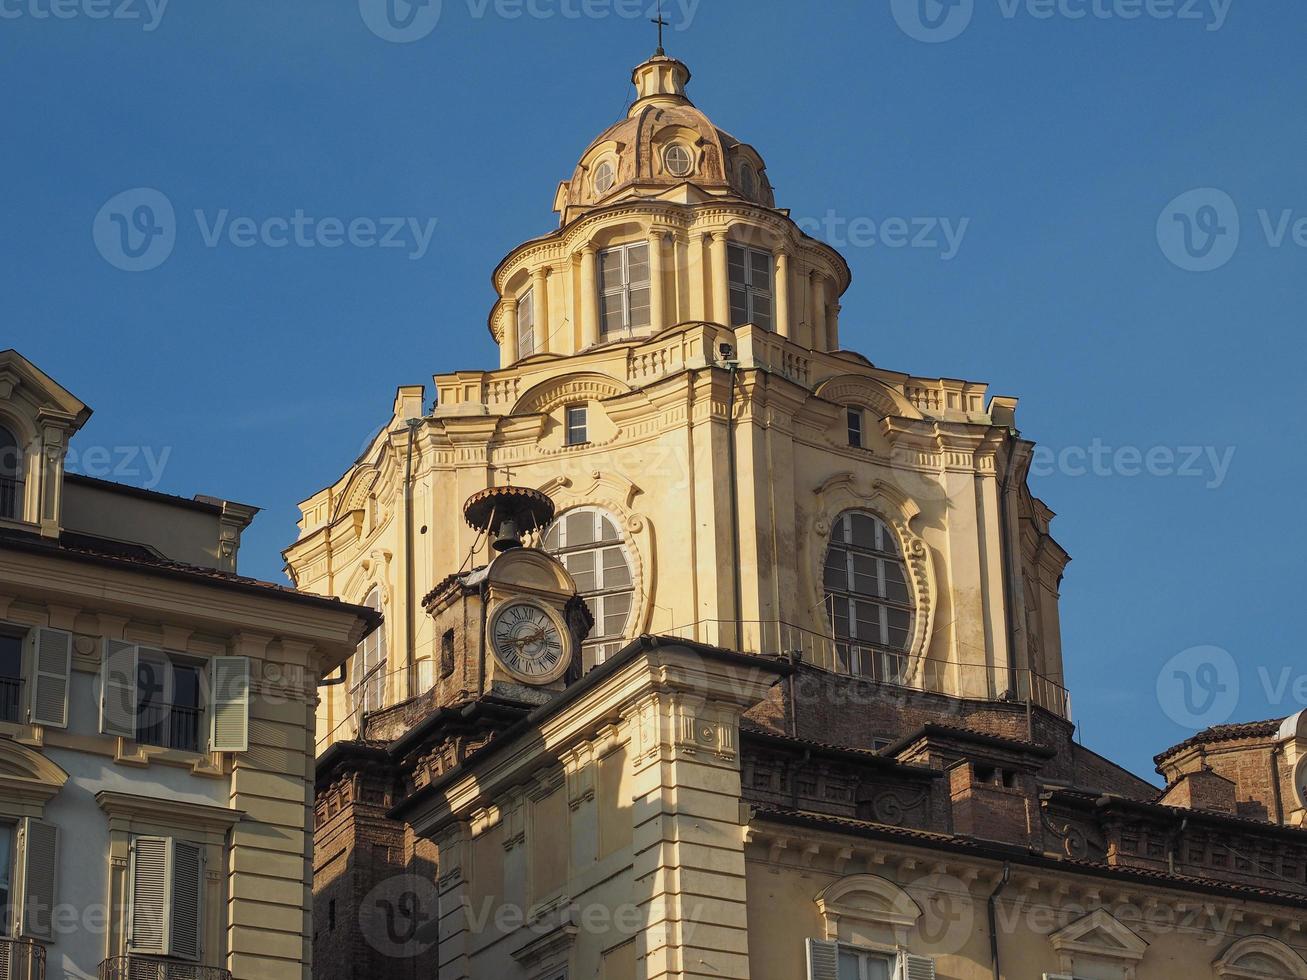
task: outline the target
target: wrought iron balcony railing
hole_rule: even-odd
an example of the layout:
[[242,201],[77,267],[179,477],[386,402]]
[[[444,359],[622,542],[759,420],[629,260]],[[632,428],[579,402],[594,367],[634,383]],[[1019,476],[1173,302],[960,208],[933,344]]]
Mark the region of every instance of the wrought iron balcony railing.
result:
[[0,518],[15,520],[21,519],[21,514],[23,495],[23,483],[13,477],[0,475]]
[[[20,724],[23,720],[22,701],[23,682],[22,678],[4,676],[0,676],[0,721]],[[4,974],[0,972],[0,980],[5,980]]]
[[44,947],[28,940],[0,939],[0,980],[44,980],[46,955]]
[[1069,692],[1055,681],[1029,669],[912,658],[903,653],[822,634],[779,621],[749,621],[703,620],[660,633],[745,652],[776,656],[796,655],[804,662],[833,673],[856,677],[902,689],[944,693],[957,697],[993,700],[1008,699],[1034,704],[1070,720],[1071,704]]
[[201,747],[201,724],[203,720],[203,710],[197,707],[160,704],[147,706],[137,720],[137,741],[145,744],[191,752],[199,752]]
[[102,962],[99,969],[99,980],[232,980],[232,973],[224,968],[207,967],[191,963],[146,956],[129,955],[108,959]]

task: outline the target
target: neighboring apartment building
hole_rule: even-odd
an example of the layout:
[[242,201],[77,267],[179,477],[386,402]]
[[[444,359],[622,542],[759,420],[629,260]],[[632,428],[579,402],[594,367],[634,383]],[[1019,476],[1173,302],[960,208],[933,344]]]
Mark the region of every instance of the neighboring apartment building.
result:
[[319,679],[332,672],[379,623],[376,612],[237,575],[239,539],[257,509],[211,498],[184,499],[64,472],[69,443],[91,414],[86,405],[13,350],[0,352],[0,980],[307,980],[310,975],[310,814],[315,706]]
[[[1307,743],[1302,717],[1212,730],[1158,757],[1167,788],[1156,788],[1076,743],[1064,678],[1059,609],[1066,554],[1050,535],[1051,511],[1026,485],[1033,444],[1017,433],[1015,399],[989,396],[983,384],[894,372],[840,346],[840,299],[851,279],[843,259],[777,208],[760,153],[717,128],[685,95],[690,71],[661,52],[634,70],[635,99],[626,116],[593,141],[555,195],[560,228],[517,247],[496,267],[489,327],[502,352],[499,370],[439,374],[430,415],[421,386],[401,387],[387,428],[337,482],[304,501],[300,538],[285,554],[297,585],[384,610],[391,629],[362,646],[320,708],[314,929],[319,979],[567,980],[714,977],[761,980],[1146,980],[1307,977],[1307,851],[1302,780]],[[492,498],[515,518],[497,541],[529,544],[496,556],[474,510]],[[567,612],[579,595],[594,623],[578,635]]]

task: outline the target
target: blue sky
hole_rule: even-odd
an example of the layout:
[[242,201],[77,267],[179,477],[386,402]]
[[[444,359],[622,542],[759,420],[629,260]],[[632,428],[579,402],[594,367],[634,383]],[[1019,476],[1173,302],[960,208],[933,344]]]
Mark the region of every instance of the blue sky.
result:
[[[895,370],[989,381],[993,393],[1019,395],[1022,433],[1049,448],[1034,489],[1059,513],[1054,530],[1075,559],[1064,581],[1062,610],[1069,677],[1086,743],[1147,774],[1152,754],[1207,722],[1286,715],[1304,706],[1307,659],[1292,629],[1306,468],[1294,419],[1302,412],[1303,314],[1307,288],[1307,205],[1303,177],[1306,7],[1300,0],[1011,0],[831,0],[818,4],[748,0],[668,0],[668,49],[695,70],[690,93],[718,124],[761,150],[781,204],[842,247],[855,275],[842,312],[844,344]],[[294,538],[295,502],[336,478],[388,413],[396,385],[428,382],[432,373],[496,363],[485,327],[491,268],[515,243],[553,227],[552,193],[593,135],[620,116],[630,96],[629,71],[655,44],[643,5],[620,0],[452,0],[417,10],[408,43],[393,43],[374,0],[173,0],[0,0],[0,77],[6,98],[1,346],[16,346],[97,410],[78,443],[103,450],[90,463],[127,482],[154,483],[148,459],[161,464],[160,490],[227,496],[266,508],[243,545],[243,572],[280,579],[280,549]],[[150,271],[123,271],[133,260],[115,249],[102,208],[137,187],[160,191],[177,214],[171,253]],[[240,222],[299,215],[335,247],[269,244]],[[388,217],[404,223],[384,249]],[[114,447],[148,447],[129,460]]]

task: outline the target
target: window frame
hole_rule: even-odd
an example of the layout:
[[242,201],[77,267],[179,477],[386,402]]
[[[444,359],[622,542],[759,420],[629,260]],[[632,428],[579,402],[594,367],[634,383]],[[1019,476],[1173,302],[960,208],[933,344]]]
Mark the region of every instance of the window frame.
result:
[[[12,475],[6,473],[4,456],[7,446],[2,436],[0,436],[0,519],[21,522],[26,520],[25,480],[26,456],[23,450],[23,444],[14,428],[0,420],[0,431],[11,440],[14,454]],[[10,507],[5,506],[6,494],[9,495]]]
[[[902,542],[888,521],[871,511],[855,508],[842,511],[832,522],[821,569],[823,597],[837,664],[842,672],[901,684],[913,641],[917,611],[913,585]],[[872,520],[875,530],[875,542],[871,547],[853,542],[853,516],[860,516]],[[865,637],[858,635],[860,604],[876,607],[876,637]],[[865,572],[858,569],[858,560],[873,562],[877,593],[857,591],[855,574],[865,577]],[[828,583],[827,574],[831,566],[831,552],[837,549],[843,553],[844,588],[837,588]],[[888,596],[886,566],[890,561],[897,567],[906,598],[899,600]],[[894,646],[890,636],[890,611],[906,613],[902,646]],[[837,627],[836,608],[841,601],[847,603],[848,635],[842,635]]]
[[[387,683],[388,647],[384,621],[359,643],[350,661],[348,695],[351,712],[360,711],[364,714],[372,713],[385,707]],[[374,585],[366,594],[361,604],[381,613],[383,600],[381,587]],[[379,653],[376,663],[368,667],[369,644],[373,651]],[[375,692],[377,703],[371,706],[371,695]],[[361,662],[362,671],[357,670],[359,656],[363,658]]]
[[[652,267],[649,251],[649,242],[641,240],[609,247],[599,251],[597,259],[597,283],[599,306],[599,324],[601,341],[634,336],[635,331],[651,328],[652,323]],[[644,308],[646,312],[645,323],[634,323],[632,315],[632,293],[644,288],[649,293],[650,301]],[[644,249],[644,263],[646,278],[642,281],[633,281],[631,277],[631,254]],[[621,324],[610,327],[605,314],[606,300],[619,298],[621,309]],[[609,262],[620,258],[620,284],[612,289],[605,285],[605,271]]]
[[[571,556],[587,553],[594,555],[595,589],[579,592],[595,620],[595,627],[582,645],[582,656],[593,661],[584,665],[587,670],[599,665],[624,645],[636,612],[637,584],[636,566],[618,515],[599,506],[587,505],[570,509],[558,515],[543,537],[542,546],[566,567]],[[627,584],[614,586],[605,584],[605,568],[602,555],[613,547],[619,549],[626,570]],[[567,518],[589,513],[593,520],[592,540],[574,545],[567,543]],[[611,634],[604,631],[610,599],[617,596],[630,596],[620,632]],[[603,540],[602,520],[611,523],[616,539],[608,541]],[[552,550],[547,547],[548,539],[556,529],[558,533],[558,546]]]
[[0,708],[0,724],[15,725],[25,725],[30,723],[30,708],[31,676],[33,669],[30,652],[32,630],[8,622],[0,622],[0,638],[14,639],[18,645],[18,676],[5,678],[18,681],[18,688],[15,700],[16,718],[6,718]]
[[[737,242],[727,242],[727,267],[728,291],[731,295],[728,301],[730,325],[732,329],[748,324],[770,331],[774,330],[775,318],[774,298],[776,274],[775,254],[772,250],[758,248]],[[754,283],[754,258],[765,258],[768,271],[768,281],[765,287]],[[743,280],[736,280],[733,276],[734,268],[730,258],[737,253],[742,255]],[[744,318],[736,323],[736,305],[733,298],[734,294],[741,291],[744,295]],[[764,323],[759,321],[758,314],[759,300],[766,300],[767,311]]]
[[[589,444],[588,421],[588,405],[567,405],[564,410],[564,422],[565,442],[566,446],[580,446]],[[580,418],[579,426],[575,419],[578,413]]]
[[15,918],[15,912],[19,904],[15,893],[19,883],[17,872],[18,866],[17,848],[18,844],[18,821],[0,817],[0,848],[7,846],[7,855],[0,851],[0,856],[8,859],[0,861],[0,882],[4,882],[4,890],[0,892],[0,940],[12,940],[18,938],[18,924]]
[[[678,178],[683,178],[693,175],[695,168],[694,154],[683,142],[675,141],[668,144],[664,149],[662,155],[663,167],[669,175]],[[674,151],[679,151],[685,155],[685,166],[683,170],[676,170],[671,163],[671,157]]]
[[898,976],[900,957],[898,953],[864,947],[849,943],[837,941],[837,973],[841,965],[840,960],[845,954],[858,958],[858,980],[878,980],[870,975],[867,968],[871,961],[878,961],[886,965],[886,980],[895,980]]
[[[617,185],[617,166],[610,158],[606,157],[596,162],[592,178],[591,187],[597,197],[602,197],[609,193]],[[606,169],[611,179],[605,186],[600,187],[600,173]]]
[[848,443],[852,448],[865,448],[864,441],[864,426],[865,418],[863,409],[858,406],[846,406],[846,416]]
[[528,288],[517,297],[516,313],[514,327],[517,344],[518,359],[530,357],[537,350],[535,333],[536,329],[535,317],[534,286]]
[[[213,699],[209,683],[209,664],[203,660],[156,648],[137,647],[136,702],[137,716],[135,743],[142,745],[196,754],[208,754],[210,743],[209,732],[212,721]],[[183,706],[175,705],[177,672],[179,668],[195,671],[198,703],[195,707],[185,706],[183,710],[197,712],[195,723],[195,746],[172,744],[172,715]],[[167,741],[156,741],[143,737],[142,719],[145,714],[145,706],[142,700],[141,667],[146,664],[163,667],[163,685],[161,691],[162,720],[148,727],[164,727],[167,731]]]

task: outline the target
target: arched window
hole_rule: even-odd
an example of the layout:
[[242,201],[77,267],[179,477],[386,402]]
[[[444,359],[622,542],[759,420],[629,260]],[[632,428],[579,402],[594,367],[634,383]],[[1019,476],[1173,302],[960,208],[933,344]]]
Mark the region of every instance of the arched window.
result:
[[825,600],[835,644],[835,665],[840,671],[894,683],[902,681],[912,629],[913,606],[906,569],[896,536],[884,521],[868,513],[848,510],[834,521],[824,567]]
[[0,425],[0,518],[21,519],[23,507],[22,453],[18,440],[12,431]]
[[[350,698],[352,708],[366,713],[378,710],[384,706],[387,670],[387,649],[384,622],[357,646],[350,671]],[[375,587],[368,595],[363,604],[379,612],[383,610],[380,590]]]
[[595,624],[583,649],[584,668],[588,670],[600,664],[624,646],[634,601],[634,584],[631,561],[617,520],[610,514],[598,508],[579,508],[563,514],[549,529],[544,540],[544,549],[558,557],[573,577],[595,620]]
[[608,160],[602,160],[595,168],[593,178],[593,184],[596,195],[601,197],[609,192],[616,183],[616,171],[612,162]]

